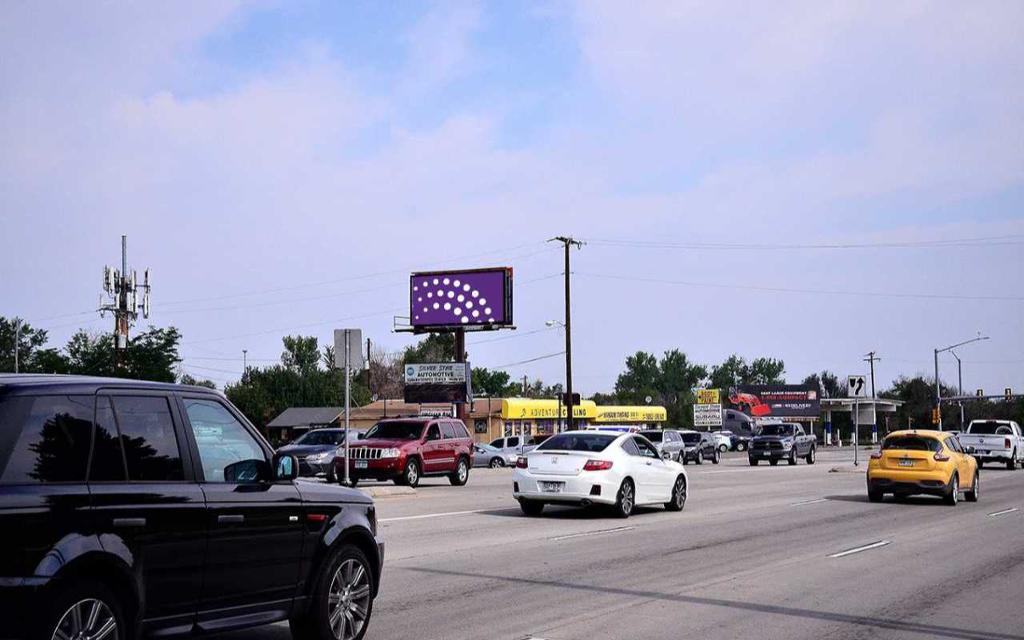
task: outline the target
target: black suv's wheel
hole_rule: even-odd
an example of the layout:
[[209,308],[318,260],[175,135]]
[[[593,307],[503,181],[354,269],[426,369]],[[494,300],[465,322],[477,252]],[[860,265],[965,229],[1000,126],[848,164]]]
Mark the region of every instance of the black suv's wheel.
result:
[[775,466],[778,464],[779,460],[778,458],[771,458],[770,457],[769,462],[771,466]]
[[62,588],[51,597],[45,605],[34,632],[33,638],[40,640],[59,640],[77,638],[102,638],[106,640],[124,640],[129,636],[122,611],[122,606],[115,594],[101,583],[90,581],[75,581]]
[[628,518],[632,513],[635,503],[635,489],[632,481],[627,478],[622,483],[618,492],[616,502],[614,506],[614,512],[617,517]]
[[809,451],[807,457],[806,455],[806,460],[807,464],[815,464],[816,448],[812,446]]
[[758,466],[759,460],[755,458],[752,457],[748,457],[748,461],[750,466]]
[[325,481],[328,483],[333,483],[337,482],[337,478],[334,466],[332,465],[327,469],[325,476]]
[[680,475],[675,482],[672,492],[670,501],[664,505],[667,511],[682,511],[685,506],[687,495],[687,488],[685,476]]
[[977,502],[980,496],[980,474],[977,470],[974,475],[974,480],[971,489],[965,492],[965,500],[969,502]]
[[704,451],[700,450],[697,453],[696,460],[696,464],[701,465],[703,464],[704,458],[703,452]]
[[525,515],[533,517],[538,516],[541,514],[544,508],[544,503],[539,501],[524,499],[519,499],[520,508]]
[[497,456],[490,461],[489,466],[491,469],[504,467],[505,465],[502,459]]
[[788,458],[788,464],[792,466],[797,465],[796,447],[795,449],[795,445],[791,450],[790,454]]
[[308,613],[300,618],[290,619],[290,626],[294,640],[358,640],[363,637],[368,627],[372,611],[374,587],[371,566],[362,550],[352,545],[343,545],[331,554],[316,583]]
[[420,479],[420,467],[418,461],[415,459],[409,459],[406,464],[403,471],[402,478],[402,483],[413,488],[417,487]]
[[716,449],[713,454],[712,459],[712,463],[716,465],[720,463],[721,459],[721,453]]
[[467,483],[469,474],[469,463],[464,457],[459,459],[454,472],[449,477],[451,484],[455,486],[463,486]]

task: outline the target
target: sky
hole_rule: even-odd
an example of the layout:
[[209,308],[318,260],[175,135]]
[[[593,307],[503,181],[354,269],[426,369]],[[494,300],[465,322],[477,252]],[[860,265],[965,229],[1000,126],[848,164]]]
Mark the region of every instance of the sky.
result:
[[[166,2],[9,2],[0,7],[0,315],[24,317],[61,345],[76,329],[110,330],[113,320],[99,318],[102,266],[119,264],[120,235],[127,234],[130,266],[152,272],[152,324],[182,330],[183,371],[224,384],[240,377],[243,348],[254,366],[276,361],[285,334],[311,335],[330,343],[335,328],[357,327],[384,349],[399,350],[415,338],[393,331],[395,316],[408,315],[408,272],[419,269],[513,266],[516,330],[469,336],[470,362],[556,383],[564,378],[563,333],[544,321],[563,318],[562,252],[549,238],[564,234],[587,242],[572,254],[574,383],[583,393],[611,390],[628,354],[679,348],[696,361],[714,365],[730,355],[782,358],[790,382],[826,368],[842,376],[867,372],[864,353],[877,351],[880,388],[899,375],[931,374],[933,350],[983,334],[991,339],[962,348],[964,390],[1024,390],[1024,2],[694,2],[553,2],[244,2],[209,0]],[[944,353],[940,375],[954,382],[957,363]]]

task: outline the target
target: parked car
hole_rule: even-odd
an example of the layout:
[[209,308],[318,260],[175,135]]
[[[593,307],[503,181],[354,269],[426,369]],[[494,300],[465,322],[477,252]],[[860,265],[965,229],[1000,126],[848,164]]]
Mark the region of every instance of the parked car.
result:
[[635,506],[661,504],[671,512],[684,509],[688,488],[688,476],[680,464],[659,455],[654,445],[644,437],[636,434],[584,430],[565,432],[553,436],[518,460],[513,476],[513,496],[519,501],[522,511],[529,516],[540,516],[546,504],[555,504],[587,506],[600,504],[611,506],[618,517],[629,517]]
[[358,640],[366,633],[381,575],[383,544],[377,536],[374,502],[362,493],[333,485],[296,481],[299,465],[294,455],[277,453],[221,393],[206,388],[126,380],[70,376],[0,375],[0,519],[5,551],[0,556],[0,609],[6,638],[126,638],[188,636],[289,620],[296,640],[328,640],[344,625],[343,639]]
[[[336,451],[339,446],[343,446],[345,439],[345,430],[338,428],[322,428],[309,431],[290,443],[278,448],[278,452],[293,455],[299,460],[299,475],[305,477],[323,475],[329,483],[336,480],[334,472],[334,460]],[[355,430],[350,429],[354,441],[358,435]]]
[[648,430],[640,431],[639,434],[645,437],[653,443],[657,449],[660,455],[666,453],[670,453],[670,459],[681,462],[681,458],[684,447],[682,435],[678,430]]
[[937,495],[943,497],[947,504],[956,505],[961,491],[969,502],[978,501],[980,493],[980,474],[977,461],[965,452],[957,437],[940,431],[924,430],[908,430],[892,432],[884,438],[879,451],[871,455],[867,472],[867,488],[869,501],[880,502],[887,492],[899,498],[917,494]]
[[721,453],[718,448],[716,441],[709,432],[700,432],[688,430],[680,432],[683,442],[683,449],[680,455],[680,462],[684,465],[691,461],[702,465],[705,459],[711,460],[715,464],[719,464]]
[[488,444],[478,443],[473,446],[473,467],[483,467],[498,468],[508,466],[515,466],[518,454],[510,452],[505,452]]
[[974,456],[981,468],[987,462],[1002,463],[1010,470],[1016,469],[1019,462],[1024,466],[1024,440],[1020,427],[1016,422],[1007,420],[985,420],[972,420],[966,431],[959,435],[959,441],[968,453]]
[[492,440],[490,445],[506,454],[514,454],[517,456],[521,455],[532,450],[537,445],[530,442],[531,437],[509,436]]
[[746,413],[732,409],[723,409],[723,431],[728,431],[731,435],[731,449],[742,452],[748,450],[750,442],[757,432],[756,426],[752,419]]
[[723,431],[712,431],[710,434],[720,452],[724,453],[728,451],[732,448],[732,436],[731,432]]
[[786,459],[790,465],[796,465],[798,458],[804,458],[808,464],[814,464],[816,455],[816,436],[805,434],[802,425],[795,423],[782,423],[778,424],[766,424],[762,426],[759,434],[752,439],[748,455],[748,461],[751,466],[757,466],[760,460],[768,460],[771,465],[777,465],[780,460]]
[[[467,483],[473,455],[473,442],[463,422],[450,418],[403,418],[383,420],[375,424],[357,444],[349,443],[350,458],[348,462],[350,483],[354,485],[363,479],[392,480],[396,483],[416,487],[424,476],[447,476],[453,486],[461,486]],[[335,461],[335,474],[341,483],[345,480],[345,448],[340,448]]]

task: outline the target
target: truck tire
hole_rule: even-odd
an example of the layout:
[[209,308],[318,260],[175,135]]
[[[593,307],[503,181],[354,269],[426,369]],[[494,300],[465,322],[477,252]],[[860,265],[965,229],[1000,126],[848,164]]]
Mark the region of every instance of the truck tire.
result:
[[788,458],[788,464],[791,466],[795,466],[797,463],[796,449],[795,445],[791,450],[790,454]]
[[526,516],[533,517],[540,516],[545,506],[543,502],[520,498],[519,502],[521,510]]
[[771,466],[777,466],[779,459],[777,458],[771,458],[770,457],[769,462]]
[[869,501],[874,503],[881,502],[884,497],[884,493],[879,491],[875,491],[869,490],[868,493],[868,497]]
[[1011,471],[1016,469],[1017,453],[1015,449],[1011,454],[1011,456],[1006,464],[1006,468]]
[[748,457],[748,461],[750,466],[758,466],[759,460],[751,457]]
[[696,464],[698,465],[702,465],[704,460],[703,451],[699,450],[697,454],[696,460]]
[[713,452],[712,463],[716,465],[720,464],[721,458],[721,453],[716,449],[714,453]]
[[807,457],[806,455],[806,460],[807,464],[812,465],[815,463],[816,447],[812,446],[809,451]]
[[736,450],[740,452],[744,452],[747,448],[747,444],[743,442],[739,442],[736,446]]

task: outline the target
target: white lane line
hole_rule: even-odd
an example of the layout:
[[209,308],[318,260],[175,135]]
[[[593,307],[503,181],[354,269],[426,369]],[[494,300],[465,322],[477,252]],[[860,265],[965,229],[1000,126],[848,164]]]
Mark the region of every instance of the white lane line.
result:
[[839,558],[853,554],[859,553],[865,551],[882,547],[889,545],[892,542],[887,540],[883,540],[851,549],[829,555],[828,558]]
[[827,502],[828,500],[824,498],[818,499],[812,499],[799,502],[790,504],[790,506],[799,506]]
[[559,541],[569,539],[612,533],[627,531],[635,529],[635,526],[624,526],[615,528],[584,532],[559,536],[551,538],[549,539],[553,541]]
[[990,517],[995,517],[1007,514],[1018,511],[1018,508],[1011,508],[987,514],[989,518]]
[[434,518],[482,513],[495,510],[493,509],[480,509],[478,510],[473,510],[437,513],[409,516],[387,518],[379,519],[380,523]]

